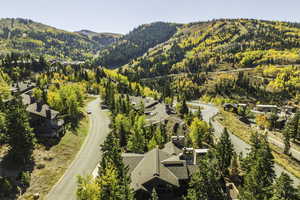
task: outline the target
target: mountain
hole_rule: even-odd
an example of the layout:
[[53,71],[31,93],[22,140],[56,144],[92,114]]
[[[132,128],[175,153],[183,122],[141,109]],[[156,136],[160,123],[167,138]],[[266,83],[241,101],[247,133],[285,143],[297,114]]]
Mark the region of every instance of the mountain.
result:
[[173,96],[180,95],[189,99],[193,99],[203,97],[207,99],[213,99],[217,98],[218,103],[234,99],[240,102],[251,102],[255,101],[267,103],[285,103],[292,101],[296,103],[300,101],[300,26],[296,23],[247,19],[223,19],[204,22],[192,23],[179,26],[177,31],[167,40],[146,51],[143,55],[133,59],[129,62],[117,70],[133,81],[138,81],[160,92],[165,96]]
[[119,34],[99,34],[90,32],[90,34],[74,33],[62,30],[27,19],[17,18],[0,19],[0,54],[5,54],[10,52],[23,53],[29,53],[32,55],[44,55],[49,58],[54,58],[78,60],[84,60],[93,57],[99,50],[115,41],[115,38],[119,37]]
[[192,23],[184,25],[178,28],[177,32],[165,42],[154,47],[148,50],[144,55],[137,58],[122,68],[124,74],[141,78],[147,78],[171,74],[188,73],[193,73],[205,71],[227,70],[240,68],[253,67],[260,65],[267,64],[285,65],[288,64],[300,64],[300,28],[299,24],[294,23],[248,19],[224,19],[206,22]]
[[105,48],[101,51],[99,55],[93,62],[97,65],[101,65],[110,68],[115,68],[123,65],[128,63],[137,57],[141,56],[151,48],[170,39],[177,30],[181,25],[172,23],[156,22],[154,23],[141,25],[122,37],[115,43],[113,43],[109,46]]

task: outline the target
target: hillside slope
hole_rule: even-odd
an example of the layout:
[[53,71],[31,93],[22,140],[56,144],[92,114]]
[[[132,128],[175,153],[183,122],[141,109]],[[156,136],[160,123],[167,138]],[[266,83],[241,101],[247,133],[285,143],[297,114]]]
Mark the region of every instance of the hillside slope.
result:
[[101,65],[110,68],[115,68],[123,65],[130,62],[133,59],[141,56],[151,48],[155,46],[168,40],[177,30],[180,25],[178,24],[159,22],[154,23],[141,25],[122,37],[115,43],[114,43],[100,52],[99,57],[94,60],[95,65]]
[[115,42],[121,37],[122,37],[122,34],[110,33],[99,33],[88,30],[82,30],[75,32],[78,33],[82,35],[86,36],[90,39],[97,42],[104,47],[105,47]]
[[142,78],[160,76],[185,72],[190,73],[205,71],[224,70],[248,67],[253,67],[264,64],[276,64],[280,65],[293,64],[300,64],[300,29],[298,24],[282,22],[254,20],[240,19],[233,20],[220,20],[187,24],[183,26],[166,42],[151,49],[144,55],[127,64],[122,70],[124,74],[134,77]]
[[118,36],[113,34],[107,35],[103,35],[94,33],[92,37],[82,34],[69,32],[57,29],[31,20],[18,18],[16,19],[10,18],[0,19],[0,54],[3,54],[11,52],[24,53],[29,53],[33,55],[44,55],[51,58],[55,58],[79,60],[83,60],[89,57],[91,57],[101,49],[115,41],[110,38]]

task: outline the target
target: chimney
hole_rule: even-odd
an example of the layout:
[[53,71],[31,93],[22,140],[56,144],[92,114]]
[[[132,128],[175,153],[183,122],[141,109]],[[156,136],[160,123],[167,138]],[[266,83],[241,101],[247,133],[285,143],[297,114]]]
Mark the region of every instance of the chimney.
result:
[[37,110],[39,113],[42,109],[42,104],[38,102],[37,105]]
[[51,119],[51,111],[52,110],[48,109],[46,111],[46,117],[47,119]]

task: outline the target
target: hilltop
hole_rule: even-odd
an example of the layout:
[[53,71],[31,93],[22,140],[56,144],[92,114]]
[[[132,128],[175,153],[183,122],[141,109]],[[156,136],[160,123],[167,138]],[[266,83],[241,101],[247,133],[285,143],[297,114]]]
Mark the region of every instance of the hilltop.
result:
[[0,54],[4,54],[12,52],[21,53],[29,53],[37,56],[44,55],[50,58],[56,58],[78,60],[83,60],[94,56],[101,49],[115,41],[119,36],[119,34],[99,34],[95,33],[87,35],[85,34],[75,33],[62,30],[27,19],[18,18],[16,19],[12,18],[0,19]]
[[179,24],[159,22],[154,23],[141,25],[122,37],[115,43],[113,43],[101,51],[98,58],[95,59],[94,62],[97,65],[101,65],[105,67],[112,68],[116,68],[126,64],[138,57],[143,55],[146,52],[153,47],[170,39],[180,26]]

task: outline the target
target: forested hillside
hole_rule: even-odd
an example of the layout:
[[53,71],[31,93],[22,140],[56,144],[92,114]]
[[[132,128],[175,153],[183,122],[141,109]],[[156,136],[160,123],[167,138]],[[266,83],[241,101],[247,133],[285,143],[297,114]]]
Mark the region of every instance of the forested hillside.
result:
[[141,56],[151,48],[158,44],[162,43],[168,40],[177,30],[178,24],[167,23],[161,22],[155,22],[157,23],[145,24],[140,26],[136,28],[129,33],[120,38],[117,43],[114,43],[110,46],[101,51],[99,57],[94,60],[95,64],[104,66],[110,68],[115,68],[128,63],[133,59]]
[[36,56],[43,55],[49,58],[57,58],[67,60],[67,59],[78,60],[82,60],[94,56],[95,53],[104,47],[115,41],[115,39],[111,39],[120,36],[117,34],[98,34],[94,33],[92,37],[82,34],[69,32],[57,29],[31,20],[18,18],[18,19],[8,19],[0,19],[0,54],[4,54],[12,52],[21,53],[29,53]]
[[229,69],[251,67],[263,64],[276,64],[280,65],[300,63],[300,29],[297,24],[281,22],[240,19],[241,20],[220,20],[187,24],[181,27],[174,36],[169,39],[166,43],[148,51],[144,56],[138,58],[133,62],[128,64],[126,68],[128,71],[137,72],[139,77],[148,77],[185,72],[189,72],[212,71],[216,69]]
[[[142,56],[134,60],[121,68],[120,71],[133,80],[140,80],[159,89],[167,95],[171,95],[176,93],[191,98],[199,97],[205,95],[212,97],[221,96],[226,98],[235,99],[247,94],[246,99],[253,98],[265,102],[275,101],[279,98],[286,99],[294,98],[299,100],[300,81],[299,77],[300,51],[300,29],[298,24],[283,22],[241,19],[229,20],[220,20],[187,24],[181,27],[168,41],[153,48],[148,51]],[[230,74],[213,75],[217,71],[228,71],[233,72]],[[241,72],[239,76],[237,71],[248,70],[248,68],[256,69],[246,73]],[[208,76],[208,72],[213,73]]]

